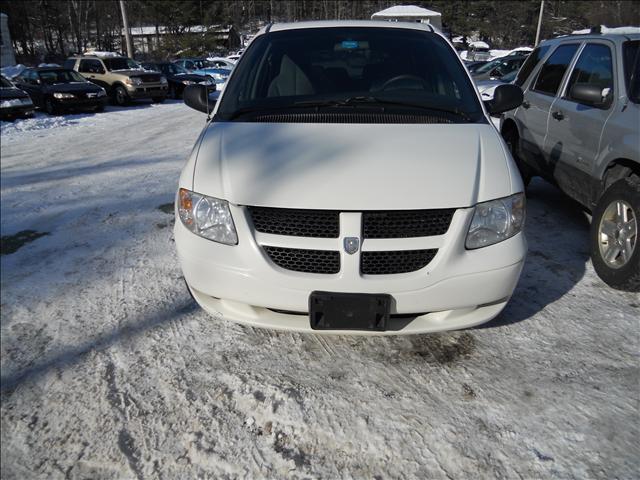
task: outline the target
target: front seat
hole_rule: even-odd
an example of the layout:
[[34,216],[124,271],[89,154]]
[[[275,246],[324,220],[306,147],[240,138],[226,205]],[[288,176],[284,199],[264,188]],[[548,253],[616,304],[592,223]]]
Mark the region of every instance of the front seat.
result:
[[315,92],[309,79],[306,75],[287,55],[283,55],[280,66],[280,72],[270,83],[267,94],[268,97],[308,95],[316,93]]

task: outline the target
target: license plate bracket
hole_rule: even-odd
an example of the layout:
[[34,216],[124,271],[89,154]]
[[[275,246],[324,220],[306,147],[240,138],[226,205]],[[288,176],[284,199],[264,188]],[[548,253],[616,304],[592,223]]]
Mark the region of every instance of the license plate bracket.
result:
[[369,294],[315,291],[309,295],[309,315],[310,327],[314,330],[352,330],[375,331],[385,331],[389,320],[392,298],[389,294]]

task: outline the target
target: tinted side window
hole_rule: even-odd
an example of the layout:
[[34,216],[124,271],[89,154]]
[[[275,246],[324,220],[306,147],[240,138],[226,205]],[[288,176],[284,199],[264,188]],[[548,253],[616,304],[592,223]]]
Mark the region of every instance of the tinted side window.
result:
[[85,60],[81,60],[79,68],[79,72],[88,73],[98,73],[103,71],[103,69],[100,60],[94,60],[89,59]]
[[555,95],[561,83],[567,69],[578,48],[578,44],[569,44],[558,47],[544,64],[538,76],[533,90],[551,95]]
[[522,66],[518,74],[514,83],[521,87],[540,61],[545,55],[551,46],[546,45],[537,48],[532,52]]
[[581,83],[595,85],[601,89],[609,88],[613,90],[613,71],[611,50],[608,46],[601,44],[588,44],[581,53],[571,75],[566,92],[570,92],[572,86],[577,83]]
[[625,82],[630,100],[635,103],[640,103],[640,43],[639,39],[634,41],[629,41],[624,43],[623,48],[623,57],[625,77]]
[[63,66],[66,70],[67,69],[73,70],[75,65],[76,61],[75,59],[68,59],[63,62]]

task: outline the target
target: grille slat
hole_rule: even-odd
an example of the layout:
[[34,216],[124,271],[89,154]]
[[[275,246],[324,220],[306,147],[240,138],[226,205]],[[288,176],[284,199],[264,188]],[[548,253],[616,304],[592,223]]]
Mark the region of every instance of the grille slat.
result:
[[263,248],[273,262],[282,268],[295,271],[307,273],[332,274],[340,272],[340,256],[339,251],[314,250],[286,248],[282,247],[263,246]]
[[339,212],[330,210],[312,210],[257,207],[248,207],[255,228],[258,232],[280,235],[321,238],[337,238],[339,234]]
[[441,235],[447,232],[455,209],[440,209],[438,210],[413,210],[391,211],[369,211],[363,212],[363,238],[377,239],[386,238],[405,238]]
[[360,268],[362,274],[369,275],[396,274],[413,272],[421,269],[428,265],[435,256],[438,250],[436,249],[429,249],[425,250],[378,251],[370,251],[362,252]]

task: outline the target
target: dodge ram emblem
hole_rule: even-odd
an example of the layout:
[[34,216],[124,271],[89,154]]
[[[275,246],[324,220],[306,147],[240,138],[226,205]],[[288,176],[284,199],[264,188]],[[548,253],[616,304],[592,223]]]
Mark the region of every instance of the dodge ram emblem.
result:
[[345,237],[344,240],[344,248],[347,254],[353,254],[357,252],[359,248],[359,238],[355,237]]

